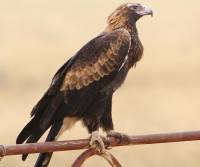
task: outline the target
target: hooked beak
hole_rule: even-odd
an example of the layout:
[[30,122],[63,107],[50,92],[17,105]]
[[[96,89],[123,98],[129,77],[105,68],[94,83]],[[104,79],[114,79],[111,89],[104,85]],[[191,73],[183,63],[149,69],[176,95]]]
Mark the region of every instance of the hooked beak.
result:
[[141,10],[137,12],[140,16],[148,15],[152,15],[150,16],[153,17],[153,10],[150,8],[146,6],[142,6],[142,9]]

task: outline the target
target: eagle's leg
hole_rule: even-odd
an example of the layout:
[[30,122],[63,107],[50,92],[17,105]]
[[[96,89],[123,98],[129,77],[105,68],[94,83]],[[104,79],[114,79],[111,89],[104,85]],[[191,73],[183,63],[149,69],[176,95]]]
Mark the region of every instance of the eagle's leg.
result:
[[107,133],[107,137],[113,137],[119,140],[119,143],[126,143],[130,141],[130,137],[127,135],[123,133],[117,132],[113,130],[108,131],[105,133]]
[[104,137],[99,133],[100,121],[98,118],[90,117],[86,117],[83,119],[83,123],[87,128],[88,132],[92,135],[90,137],[90,141],[89,143],[92,148],[96,148],[100,153],[105,153],[105,149],[104,142],[105,137]]
[[100,121],[102,129],[107,133],[107,137],[110,138],[108,137],[113,137],[118,139],[120,143],[127,141],[129,141],[129,137],[125,134],[114,131],[114,129],[111,113],[111,107],[109,111],[108,109],[109,112],[104,113],[104,115],[102,117]]
[[101,135],[100,134],[98,130],[97,131],[93,131],[91,134],[90,141],[89,143],[92,148],[96,148],[100,153],[105,153],[106,151],[104,143],[105,137]]

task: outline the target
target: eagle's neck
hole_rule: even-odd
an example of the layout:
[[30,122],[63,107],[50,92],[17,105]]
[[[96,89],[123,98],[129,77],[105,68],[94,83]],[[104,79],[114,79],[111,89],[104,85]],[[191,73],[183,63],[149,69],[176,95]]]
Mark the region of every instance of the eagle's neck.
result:
[[108,26],[107,27],[103,33],[101,34],[106,33],[108,33],[120,28],[124,28],[124,29],[128,30],[129,34],[130,32],[131,38],[131,45],[128,56],[128,69],[129,69],[134,66],[135,66],[138,61],[142,58],[143,52],[143,47],[141,42],[139,38],[138,32],[135,24],[133,25],[128,25],[128,23],[125,27],[124,24],[122,27],[118,27],[116,28],[110,25]]
[[110,24],[111,25],[108,25],[104,31],[105,32],[109,33],[110,32],[114,31],[121,28],[128,30],[128,31],[131,35],[131,30],[130,26],[126,25],[121,24],[123,25],[116,25],[118,26],[114,25]]

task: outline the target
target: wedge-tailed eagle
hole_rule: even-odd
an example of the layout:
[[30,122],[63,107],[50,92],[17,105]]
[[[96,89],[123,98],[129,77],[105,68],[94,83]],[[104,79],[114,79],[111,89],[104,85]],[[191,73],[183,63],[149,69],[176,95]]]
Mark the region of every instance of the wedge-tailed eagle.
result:
[[[91,146],[97,141],[103,150],[104,148],[103,143],[98,131],[100,127],[110,136],[117,136],[119,133],[114,132],[111,110],[113,93],[122,85],[130,69],[142,58],[143,52],[143,47],[139,38],[136,23],[143,15],[152,15],[153,13],[151,9],[140,4],[134,3],[127,3],[120,6],[108,17],[107,26],[104,31],[85,45],[59,69],[55,75],[49,88],[33,109],[31,113],[32,118],[28,124],[26,125],[18,136],[16,142],[16,144],[37,142],[46,131],[50,128],[46,141],[52,141],[57,140],[60,135],[66,130],[70,128],[76,121],[80,120],[91,135]],[[48,166],[52,153],[41,153],[34,167]],[[25,160],[28,155],[23,155],[21,159]]]

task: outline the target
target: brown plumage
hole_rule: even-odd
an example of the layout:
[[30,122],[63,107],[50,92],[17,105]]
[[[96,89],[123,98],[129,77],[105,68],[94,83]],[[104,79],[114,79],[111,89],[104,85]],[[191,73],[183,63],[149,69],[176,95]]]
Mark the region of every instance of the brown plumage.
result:
[[[143,53],[143,47],[139,39],[136,27],[136,21],[142,16],[152,14],[152,11],[148,8],[139,4],[130,3],[122,5],[113,12],[109,17],[107,22],[108,24],[104,32],[89,42],[81,49],[67,62],[61,67],[55,75],[50,86],[50,87],[41,99],[33,109],[31,113],[32,119],[24,128],[18,136],[17,141],[18,144],[22,143],[26,141],[26,143],[37,142],[49,127],[51,129],[45,141],[52,141],[57,139],[61,135],[63,131],[70,128],[76,121],[81,120],[86,127],[90,134],[91,133],[101,128],[108,133],[113,130],[113,126],[111,110],[112,106],[112,96],[116,89],[119,88],[124,81],[130,68],[134,66],[141,58]],[[41,153],[34,167],[48,166],[52,153]],[[23,155],[23,159],[24,161],[28,155]]]
[[[108,49],[104,52],[96,53],[98,55],[93,55],[97,57],[95,61],[91,60],[89,60],[87,65],[80,67],[77,64],[80,62],[76,62],[72,65],[70,70],[66,74],[62,85],[60,89],[60,91],[79,89],[84,88],[82,87],[87,86],[95,81],[97,81],[105,76],[110,74],[115,70],[117,69],[120,64],[121,59],[122,59],[119,54],[119,50],[122,45],[122,43],[127,44],[129,48],[130,46],[131,37],[130,34],[124,29],[117,29],[112,35],[115,39],[114,41],[109,43]],[[103,38],[106,38],[106,34],[105,37]],[[109,35],[110,37],[110,32]]]

